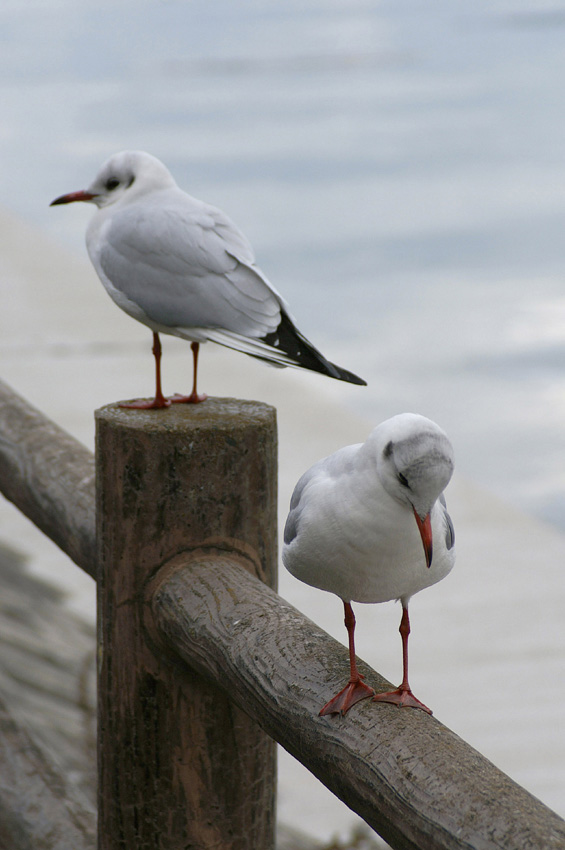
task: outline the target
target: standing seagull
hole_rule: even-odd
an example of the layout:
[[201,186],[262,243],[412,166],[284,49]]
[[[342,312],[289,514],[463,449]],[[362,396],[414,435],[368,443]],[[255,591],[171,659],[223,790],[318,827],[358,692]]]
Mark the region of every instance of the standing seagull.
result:
[[[345,713],[357,702],[370,696],[375,700],[419,708],[431,714],[430,710],[412,694],[408,680],[409,600],[415,593],[443,579],[452,569],[454,562],[454,531],[442,494],[453,473],[453,449],[447,436],[434,422],[420,415],[405,413],[388,419],[373,430],[365,443],[345,447],[314,465],[299,479],[293,494],[284,533],[283,562],[293,575],[306,583],[338,595],[343,600],[349,640],[350,676],[348,684],[320,710],[320,715]],[[399,599],[402,605],[401,634],[403,649],[403,681],[395,691],[377,694],[363,682],[356,666],[354,640],[355,619],[350,601],[374,603]]]
[[[153,401],[141,400],[120,406],[140,408],[163,408],[172,402],[197,403],[205,400],[206,395],[198,395],[196,386],[199,343],[212,341],[282,367],[291,366],[317,371],[334,378],[363,386],[366,381],[328,361],[296,328],[286,303],[255,264],[253,250],[245,237],[222,211],[190,196],[179,188],[167,168],[155,157],[141,151],[126,151],[114,155],[103,165],[89,188],[57,197],[51,205],[83,201],[94,203],[98,209],[87,229],[86,240],[88,253],[101,282],[119,307],[153,331],[153,350],[156,368],[156,392]],[[161,349],[159,332],[190,340],[193,354],[193,387],[190,395],[165,398],[162,393],[160,369]]]

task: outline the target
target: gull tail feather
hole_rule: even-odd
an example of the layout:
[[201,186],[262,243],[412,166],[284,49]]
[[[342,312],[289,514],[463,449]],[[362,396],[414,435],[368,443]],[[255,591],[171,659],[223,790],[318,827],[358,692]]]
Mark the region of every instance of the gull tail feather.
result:
[[281,320],[276,330],[272,331],[261,338],[255,339],[232,332],[213,328],[190,329],[191,338],[202,338],[245,353],[279,367],[294,367],[318,372],[339,380],[359,385],[366,385],[366,381],[349,371],[327,360],[298,330],[285,312],[281,310]]

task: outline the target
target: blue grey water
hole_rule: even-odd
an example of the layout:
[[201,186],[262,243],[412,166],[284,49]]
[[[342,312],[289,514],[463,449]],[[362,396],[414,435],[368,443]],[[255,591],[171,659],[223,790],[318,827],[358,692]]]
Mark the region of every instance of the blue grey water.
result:
[[459,470],[525,510],[565,527],[565,2],[541,8],[534,2],[478,0],[472,4],[353,0],[217,0],[39,1],[23,3],[7,0],[0,9],[0,95],[2,104],[0,202],[81,253],[84,218],[56,215],[47,203],[61,192],[84,187],[108,154],[129,147],[149,150],[166,162],[184,189],[225,209],[252,240],[260,264],[289,301],[302,329],[329,355],[369,380],[369,389],[358,393],[357,410],[375,421],[409,408],[427,414],[446,427],[456,445]]

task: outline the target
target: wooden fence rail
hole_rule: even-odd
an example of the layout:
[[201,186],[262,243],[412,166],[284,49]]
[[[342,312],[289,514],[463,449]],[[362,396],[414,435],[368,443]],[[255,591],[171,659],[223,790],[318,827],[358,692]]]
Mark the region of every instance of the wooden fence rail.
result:
[[[268,850],[273,840],[274,757],[269,739],[279,742],[396,848],[499,850],[551,850],[565,847],[565,822],[431,716],[390,706],[362,702],[344,718],[318,718],[319,705],[342,683],[348,652],[272,590],[275,557],[274,416],[267,406],[215,400],[197,409],[142,413],[109,407],[98,413],[98,556],[95,547],[94,490],[86,451],[0,384],[0,489],[92,575],[99,562],[100,642],[103,669],[100,677],[101,771],[99,846],[105,850],[185,847]],[[388,685],[377,673],[361,663],[366,680],[379,689]]]
[[79,566],[91,576],[96,577],[95,500],[95,476],[94,457],[85,447],[0,381],[0,490],[13,504],[52,540]]

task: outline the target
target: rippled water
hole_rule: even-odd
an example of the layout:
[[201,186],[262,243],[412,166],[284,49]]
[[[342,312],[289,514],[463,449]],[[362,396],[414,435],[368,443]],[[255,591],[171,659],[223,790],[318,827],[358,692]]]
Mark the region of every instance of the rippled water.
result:
[[544,10],[530,2],[478,2],[464,8],[447,0],[433,4],[318,0],[209,3],[183,0],[108,3],[55,1],[3,4],[0,13],[0,82],[2,101],[0,201],[81,252],[85,218],[55,215],[46,205],[57,193],[84,186],[107,155],[125,147],[145,148],[165,160],[185,189],[223,207],[251,238],[263,268],[290,302],[302,328],[333,357],[370,380],[369,391],[359,393],[358,409],[375,420],[406,408],[435,417],[452,434],[460,470],[528,510],[565,527],[565,388],[564,384],[565,172],[565,3]]

